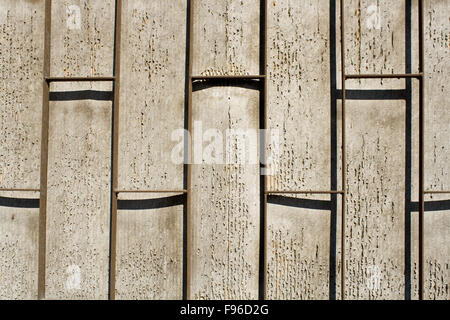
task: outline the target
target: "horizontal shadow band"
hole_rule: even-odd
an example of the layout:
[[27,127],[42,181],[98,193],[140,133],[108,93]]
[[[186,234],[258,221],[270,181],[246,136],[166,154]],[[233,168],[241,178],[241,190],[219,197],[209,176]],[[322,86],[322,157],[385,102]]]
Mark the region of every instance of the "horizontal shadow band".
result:
[[85,100],[109,101],[113,101],[113,92],[111,91],[84,90],[78,91],[58,91],[50,92],[49,97],[49,101],[64,101]]
[[302,199],[276,195],[268,195],[268,203],[277,205],[293,207],[308,209],[321,210],[331,210],[331,201],[327,200]]
[[[438,200],[436,201],[425,201],[425,206],[424,211],[441,211],[450,210],[450,200]],[[410,208],[412,212],[418,212],[418,202],[412,202]]]
[[186,204],[186,197],[185,193],[180,195],[160,198],[150,199],[128,200],[118,200],[118,210],[142,210],[157,209],[177,206]]
[[[395,90],[361,90],[348,89],[346,92],[346,100],[406,100],[407,95],[407,91],[403,89]],[[336,95],[336,99],[342,99],[342,90],[337,90]]]
[[231,79],[224,80],[222,79],[209,79],[207,80],[197,81],[193,82],[192,87],[192,91],[195,92],[214,87],[222,86],[231,87],[236,87],[248,89],[253,90],[259,90],[263,87],[260,81],[253,80]]
[[[331,201],[323,200],[304,199],[296,198],[282,196],[268,195],[268,203],[273,204],[284,206],[294,207],[307,209],[322,210],[331,210]],[[441,200],[437,201],[425,201],[425,212],[441,211],[450,210],[450,200]],[[413,213],[418,211],[418,202],[412,202],[410,205],[410,209]]]
[[0,207],[22,208],[34,208],[39,209],[39,203],[40,203],[39,199],[18,198],[2,197],[0,197]]
[[[184,205],[186,201],[186,194],[154,199],[132,200],[118,200],[118,210],[140,210],[164,208],[173,206]],[[278,205],[308,209],[323,210],[331,210],[331,201],[323,200],[302,199],[282,196],[270,195],[268,197],[268,203]],[[0,207],[23,208],[39,208],[39,199],[18,198],[0,197]],[[437,201],[429,201],[425,202],[425,211],[429,212],[450,210],[450,200],[439,200]],[[410,208],[412,212],[418,212],[418,202],[412,202]]]

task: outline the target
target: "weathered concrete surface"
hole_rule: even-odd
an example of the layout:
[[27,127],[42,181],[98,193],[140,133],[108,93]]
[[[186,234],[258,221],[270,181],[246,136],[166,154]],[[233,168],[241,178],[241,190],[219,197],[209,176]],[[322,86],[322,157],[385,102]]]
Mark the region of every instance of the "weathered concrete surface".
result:
[[[405,216],[405,172],[411,171],[412,208],[417,200],[417,87],[414,83],[412,137],[407,136],[405,101],[353,100],[347,103],[347,182],[348,192],[346,231],[346,299],[403,299],[405,295]],[[51,102],[48,214],[47,227],[47,298],[106,298],[108,281],[111,138],[111,102],[85,101]],[[182,189],[182,166],[171,163],[171,130],[183,127],[186,12],[186,1],[140,1],[124,1],[119,164],[119,187],[126,189]],[[276,167],[280,170],[269,180],[269,189],[329,189],[331,169],[330,53],[329,1],[299,1],[269,0],[268,69],[268,124],[281,132],[281,157]],[[259,230],[259,171],[257,165],[204,165],[192,166],[192,215],[191,298],[257,298]],[[38,188],[41,107],[42,103],[43,1],[20,0],[0,2],[0,187]],[[326,204],[315,209],[271,203],[268,207],[267,297],[271,299],[327,299],[329,292],[329,264],[331,213]],[[119,211],[117,261],[117,298],[181,298],[182,205],[170,207]],[[194,1],[193,74],[259,74],[259,1],[199,1]],[[52,76],[111,76],[113,63],[114,1],[52,1]],[[448,23],[449,2],[445,0],[425,0],[426,121],[426,189],[450,190],[448,79],[449,60]],[[405,1],[346,0],[347,73],[404,73],[405,69]],[[0,298],[36,298],[37,285],[37,209],[0,207]],[[449,195],[428,195],[425,223],[425,298],[450,300]],[[259,92],[246,88],[216,87],[193,93],[194,120],[203,120],[203,128],[257,128]],[[390,80],[348,81],[347,90],[403,90],[406,81]],[[413,212],[411,234],[412,298],[417,298],[417,213]],[[111,90],[111,83],[90,84],[64,84],[51,89],[59,91],[88,90]],[[336,229],[336,297],[340,298],[340,229]],[[291,196],[297,203],[309,200],[328,202],[329,196]],[[405,141],[412,139],[412,168],[407,168]],[[417,71],[417,42],[413,31],[412,72]],[[412,0],[412,26],[416,28],[417,0]],[[337,40],[337,80],[340,87],[339,36]],[[30,197],[30,193],[1,193],[3,197]],[[128,199],[168,196],[129,194]],[[339,141],[340,110],[338,105],[337,128]],[[338,201],[337,223],[340,227]]]
[[[425,189],[430,190],[450,190],[450,103],[448,97],[450,88],[449,83],[450,57],[450,44],[449,40],[450,28],[449,19],[450,5],[449,1],[429,0],[424,2],[425,16],[425,71],[426,75],[425,102],[426,121],[425,126]],[[425,200],[430,202],[430,207],[434,206],[442,210],[425,212],[425,221],[425,297],[429,299],[437,299],[450,300],[450,194],[445,195],[428,195]],[[440,205],[437,201],[443,201]]]
[[4,203],[5,198],[39,198],[38,192],[0,192],[0,299],[37,299],[38,234],[38,220],[39,208],[24,208],[6,207]]
[[[269,129],[279,129],[280,144],[279,148],[280,156],[274,165],[276,170],[273,176],[268,177],[268,190],[330,190],[331,148],[331,123],[329,5],[328,1],[270,1],[268,8],[268,99],[267,116]],[[318,210],[268,204],[268,232],[267,299],[326,299],[329,295],[328,283],[330,232],[330,210]],[[329,200],[329,196],[309,197],[302,195],[284,195],[280,201],[286,203],[288,198],[302,198],[320,200]]]
[[[405,295],[404,265],[405,187],[405,143],[406,139],[405,126],[406,114],[404,101],[364,100],[364,89],[387,90],[404,88],[404,81],[396,80],[347,81],[347,89],[362,90],[362,100],[347,101],[347,165],[345,169],[347,173],[346,252],[345,273],[346,282],[345,299],[403,299]],[[373,3],[370,1],[346,1],[346,74],[373,73],[405,73],[405,1]]]
[[[267,263],[267,299],[329,299],[329,280],[330,220],[331,212],[326,209],[306,209],[287,204],[287,198],[297,198],[297,195],[283,195],[283,197],[276,197],[281,204],[272,204],[269,197],[268,212],[268,228],[267,233],[268,244]],[[324,202],[328,202],[330,196],[306,196],[302,198]]]
[[[46,282],[46,298],[91,299],[107,299],[108,287],[109,233],[110,199],[111,147],[111,123],[112,113],[110,101],[77,100],[79,101],[55,101],[50,103],[49,156],[48,169],[47,230]],[[60,1],[52,3],[51,76],[112,76],[114,35],[114,0],[104,2],[82,1]],[[58,83],[51,86],[51,91],[108,91],[112,89],[111,83]]]
[[[192,164],[191,235],[191,294],[191,299],[257,299],[258,289],[259,207],[259,163],[252,164],[247,161],[240,164]],[[204,148],[208,145],[216,146],[216,156],[220,151],[222,141],[210,141],[204,133],[209,129],[219,130],[225,139],[227,129],[258,129],[258,120],[259,92],[252,89],[228,87],[212,87],[193,93],[193,120],[202,122],[203,134],[199,134],[194,131],[191,139],[202,141],[202,136],[209,140],[203,144]],[[223,151],[224,159],[227,142],[235,150],[237,141],[231,138],[228,142],[223,141]],[[205,149],[203,154],[209,153]]]
[[[259,204],[259,164],[246,164],[241,165],[199,164],[192,166],[191,238],[191,299],[246,299],[257,298],[258,288]],[[194,1],[193,12],[193,75],[218,75],[259,74],[259,1],[214,1]],[[204,131],[210,128],[219,130],[225,139],[227,128],[242,129],[258,129],[259,92],[255,90],[229,87],[213,87],[193,93],[193,121],[202,121]],[[192,138],[201,140],[203,138],[194,132]],[[225,141],[223,141],[223,154],[225,159]]]
[[185,71],[186,15],[186,1],[165,1],[123,1],[121,58],[120,125],[119,148],[119,189],[134,190],[171,189],[183,189],[183,164],[172,163],[171,152],[177,142],[172,142],[171,135],[174,130],[184,128]]
[[[0,1],[0,188],[39,188],[40,135],[41,127],[42,90],[44,9],[43,2],[19,1]],[[40,198],[37,192],[0,192],[0,223],[0,299],[37,299],[38,223],[39,209],[12,207],[18,202],[10,200],[16,198]]]
[[[119,194],[119,200],[129,199],[140,208],[152,208],[150,209],[124,209],[118,211],[117,265],[116,286],[116,299],[182,299],[182,275],[183,259],[182,255],[183,241],[182,237],[183,231],[183,206],[179,200],[185,196],[174,194]],[[137,204],[138,199],[145,200]]]
[[52,1],[52,13],[51,66],[50,70],[51,76],[111,76],[113,68],[115,0],[102,1],[88,0],[64,0],[62,1]]
[[42,96],[43,46],[44,10],[43,3],[39,1],[9,0],[0,2],[0,141],[0,188],[39,188],[40,147]]
[[[51,101],[50,107],[47,215],[46,298],[51,299],[102,299],[107,298],[108,288],[108,274],[110,214],[111,126],[112,110],[110,101],[77,100],[79,101]],[[96,84],[92,83],[75,84],[71,83],[58,83],[51,86],[52,91],[82,90],[88,88],[96,89]]]
[[259,74],[259,30],[260,0],[254,0],[241,1],[231,0],[225,0],[221,1],[209,0],[198,0],[193,2],[194,17],[193,32],[193,45],[192,52],[194,57],[192,69],[194,75],[209,75],[226,74],[230,75],[247,74]]
[[348,109],[347,125],[348,135],[347,154],[349,161],[347,165],[347,204],[346,227],[346,299],[402,299],[404,295],[404,215],[405,202],[404,198],[405,148],[405,108],[392,106],[392,101],[380,101],[370,104],[362,104],[358,101],[352,101],[347,103]]

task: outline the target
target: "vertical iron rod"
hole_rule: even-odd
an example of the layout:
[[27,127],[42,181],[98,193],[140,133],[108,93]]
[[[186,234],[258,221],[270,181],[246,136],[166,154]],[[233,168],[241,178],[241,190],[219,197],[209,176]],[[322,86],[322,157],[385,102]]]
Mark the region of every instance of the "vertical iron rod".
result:
[[186,260],[186,279],[183,280],[186,282],[186,299],[191,300],[191,265],[190,261],[191,257],[191,227],[190,223],[191,217],[190,215],[191,211],[191,198],[192,194],[191,185],[191,170],[192,148],[191,144],[192,124],[192,67],[193,57],[192,53],[193,37],[193,22],[194,0],[189,0],[189,31],[188,74],[188,100],[187,109],[188,127],[187,156],[185,159],[187,159],[187,183],[186,190],[187,188],[186,212]]
[[[260,299],[262,300],[266,299],[267,291],[267,276],[266,272],[267,264],[267,206],[268,196],[266,192],[268,189],[267,183],[268,179],[266,178],[267,170],[264,170],[263,180],[263,217],[261,221],[262,225],[261,227],[262,235],[260,235],[260,246],[262,246],[262,250],[260,250],[262,265],[260,272],[264,273],[260,277],[262,284]],[[260,60],[263,64],[262,68],[264,85],[263,90],[263,97],[262,114],[263,122],[259,124],[262,125],[264,130],[267,129],[267,110],[268,88],[267,60],[268,40],[268,9],[267,0],[263,0],[263,22],[264,26],[262,38],[262,44],[264,47],[260,50],[263,56]],[[266,155],[267,147],[267,132],[264,131],[263,142],[261,150],[263,153],[264,169],[267,169],[267,159]]]
[[423,9],[423,0],[418,0],[418,17],[419,47],[419,73],[423,74],[419,81],[419,202],[419,255],[418,259],[419,277],[419,300],[423,300],[424,290],[424,151],[424,124],[425,120],[424,100],[425,81],[424,70],[424,32]]
[[39,222],[39,237],[38,268],[38,299],[45,299],[45,279],[46,257],[46,220],[47,198],[47,180],[48,158],[49,115],[49,88],[50,84],[45,80],[50,74],[50,59],[51,37],[51,0],[45,0],[45,21],[44,48],[43,71],[43,78],[42,82],[43,88],[43,94],[41,136],[41,153],[40,176],[40,199]]
[[118,187],[118,151],[119,129],[119,103],[120,81],[120,53],[121,31],[121,13],[122,5],[121,0],[116,0],[115,17],[115,29],[114,52],[114,70],[113,75],[115,79],[113,86],[114,97],[113,98],[113,141],[112,146],[113,150],[112,159],[112,176],[111,197],[112,201],[111,206],[111,226],[110,247],[109,298],[111,300],[115,300],[116,282],[116,258],[117,236],[117,219],[118,195],[115,191]]
[[345,234],[346,204],[347,192],[346,183],[346,140],[345,136],[346,128],[346,116],[345,112],[346,94],[346,78],[345,71],[346,73],[345,60],[345,23],[344,25],[345,18],[344,1],[340,0],[340,20],[341,24],[340,28],[341,38],[341,68],[342,102],[342,172],[342,201],[341,224],[341,300],[345,300]]

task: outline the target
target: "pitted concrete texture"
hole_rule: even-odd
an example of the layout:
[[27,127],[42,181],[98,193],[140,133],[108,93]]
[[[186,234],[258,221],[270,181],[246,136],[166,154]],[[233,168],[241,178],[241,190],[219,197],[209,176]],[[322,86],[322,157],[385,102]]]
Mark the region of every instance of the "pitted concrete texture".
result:
[[183,189],[183,163],[174,163],[171,158],[172,149],[179,141],[172,141],[172,132],[184,128],[185,84],[186,2],[181,0],[175,1],[124,1],[123,6],[121,58],[120,124],[119,147],[119,189],[134,190],[164,190]]
[[[346,118],[347,164],[346,169],[347,200],[345,248],[345,299],[403,299],[405,295],[404,260],[405,243],[404,239],[405,213],[405,169],[406,114],[404,101],[380,100],[364,99],[364,92],[368,90],[391,90],[404,88],[405,80],[356,80],[346,82],[347,89],[361,91],[361,100],[347,100]],[[345,13],[346,74],[373,74],[405,73],[405,1],[375,3],[355,0],[346,2]]]
[[248,74],[255,75],[259,74],[259,36],[260,0],[254,0],[241,1],[231,0],[224,0],[220,1],[208,0],[198,0],[193,2],[193,44],[192,53],[194,58],[192,69],[193,75],[216,75],[220,74],[231,75],[239,75]]
[[[280,156],[274,164],[274,174],[268,177],[268,190],[329,190],[331,186],[331,123],[329,2],[323,1],[269,1],[268,12],[268,95],[267,117],[269,128],[278,130],[280,143],[278,149]],[[304,198],[311,201],[328,202],[325,207],[331,208],[328,196],[312,196],[286,194],[282,196],[275,196],[277,204],[268,204],[267,267],[267,299],[327,299],[329,295],[329,261],[331,209],[302,208],[297,199]],[[275,150],[269,145],[268,154]]]
[[[36,192],[0,192],[0,299],[37,299],[37,293],[38,248],[38,220],[39,208],[13,207],[13,202],[18,203],[17,198],[26,199],[37,199],[40,195]],[[7,206],[6,201],[11,205]]]
[[183,215],[183,205],[185,197],[179,194],[166,193],[162,194],[120,194],[119,199],[124,200],[124,208],[118,211],[117,265],[116,288],[116,299],[182,299],[182,275],[183,259],[182,255]]
[[297,207],[299,202],[297,195],[269,196],[267,237],[268,241],[267,264],[267,299],[329,299],[329,266],[331,217],[329,196],[302,196],[311,202],[320,203],[318,207],[308,209]]
[[281,156],[275,164],[276,170],[275,175],[268,178],[269,190],[330,190],[331,146],[331,117],[329,25],[329,3],[324,1],[270,1],[268,12],[268,101],[267,111],[268,128],[278,130],[280,139],[279,151]]
[[[108,292],[109,241],[110,225],[111,137],[111,126],[112,110],[110,101],[77,100],[79,101],[50,101],[50,108],[47,215],[46,299],[106,299]],[[88,88],[96,88],[96,84],[90,83],[77,84],[69,83],[57,83],[51,86],[51,91],[61,91],[82,90]]]
[[[449,38],[450,32],[449,16],[450,2],[443,0],[425,0],[424,4],[425,30],[425,70],[426,76],[425,81],[425,110],[426,114],[425,125],[425,190],[450,190],[450,112],[448,94],[450,88],[448,70],[450,70],[450,42]],[[425,298],[430,299],[450,300],[450,205],[450,195],[445,195],[430,195],[425,198],[426,202],[430,202],[430,210],[434,207],[433,212],[425,212]]]
[[[347,186],[345,250],[345,299],[418,299],[418,80],[353,80],[346,82],[348,93],[346,112],[346,168],[341,168],[341,127],[342,121],[339,1],[312,1],[268,0],[267,69],[267,123],[270,130],[278,129],[280,146],[268,145],[267,154],[276,155],[267,186],[269,190],[342,190],[341,175],[345,169]],[[225,164],[227,147],[237,152],[236,137],[227,142],[226,129],[257,129],[260,124],[260,94],[256,84],[194,82],[192,103],[194,161],[204,154],[220,162],[208,165],[206,156],[192,166],[190,216],[190,299],[256,299],[258,295],[261,198],[259,163]],[[50,109],[47,212],[46,299],[107,299],[110,251],[112,102],[105,98],[113,88],[111,82],[85,83],[52,83]],[[186,128],[187,24],[187,0],[123,0],[122,20],[119,139],[119,190],[186,189],[186,169],[172,158],[183,154],[181,137],[173,130]],[[0,188],[39,188],[44,40],[44,0],[1,0],[0,11]],[[340,299],[341,245],[341,196],[286,194],[269,197],[267,224],[267,299]],[[118,212],[116,295],[120,299],[182,299],[183,282],[183,194],[120,194],[122,208]],[[345,0],[346,74],[418,72],[418,45],[417,0],[386,1],[366,0]],[[193,4],[192,75],[257,75],[262,71],[260,52],[261,0],[194,0]],[[115,0],[52,0],[50,76],[71,77],[113,76]],[[449,27],[449,0],[424,0],[425,87],[425,190],[450,190]],[[39,192],[0,192],[0,299],[32,299],[37,297],[38,241],[38,209],[20,205],[20,198],[39,198]],[[450,195],[427,194],[425,218],[425,298],[450,300]],[[207,129],[219,129],[222,141],[211,139]],[[195,143],[203,145],[202,154],[196,154]],[[202,132],[194,131],[201,120]],[[251,155],[258,157],[259,147]]]
[[50,76],[111,76],[113,68],[115,0],[100,1],[90,0],[64,0],[62,1],[52,1],[51,38],[51,61]]
[[404,197],[405,147],[405,106],[393,106],[391,101],[379,101],[364,105],[357,101],[352,101],[347,104],[348,109],[347,126],[348,137],[347,154],[349,161],[347,167],[346,259],[345,263],[346,273],[346,299],[402,299],[404,295],[404,216],[405,201]]
[[0,2],[0,140],[0,188],[39,188],[40,148],[42,95],[43,47],[44,9],[43,3],[38,1],[9,0]]
[[[248,161],[235,165],[235,157],[232,164],[206,164],[207,157],[201,164],[192,164],[191,235],[191,295],[191,299],[256,299],[258,295],[258,272],[259,218],[260,211],[259,194],[259,165]],[[201,121],[203,132],[194,130],[192,137],[193,141],[204,141],[204,146],[216,146],[216,155],[223,146],[224,159],[226,146],[230,146],[229,150],[234,151],[236,147],[236,141],[234,137],[222,142],[217,138],[208,141],[208,129],[219,130],[225,140],[227,129],[258,129],[258,121],[259,91],[250,89],[230,87],[212,87],[193,93],[193,121]],[[205,148],[202,154],[209,154]]]
[[425,138],[426,166],[425,187],[429,190],[450,190],[450,185],[450,115],[448,94],[450,89],[449,81],[450,59],[449,55],[450,47],[450,42],[449,38],[450,32],[449,16],[450,4],[448,1],[427,0],[424,5],[425,27],[425,70],[426,76],[425,81],[425,94],[426,120],[425,124],[426,132]]

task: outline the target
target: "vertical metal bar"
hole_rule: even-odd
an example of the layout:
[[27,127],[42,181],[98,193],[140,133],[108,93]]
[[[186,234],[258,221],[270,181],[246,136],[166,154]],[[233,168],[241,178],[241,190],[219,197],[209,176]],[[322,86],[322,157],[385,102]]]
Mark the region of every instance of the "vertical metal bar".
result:
[[38,265],[38,299],[45,299],[45,277],[46,255],[46,220],[47,198],[47,180],[48,158],[48,146],[49,124],[49,83],[45,80],[50,74],[50,59],[51,37],[51,0],[45,0],[45,18],[44,48],[43,71],[43,81],[42,79],[43,91],[42,120],[41,131],[41,153],[40,176],[40,200],[39,223],[39,242]]
[[344,20],[345,22],[344,13],[345,15],[344,6],[344,1],[340,0],[340,19],[341,27],[340,25],[341,47],[341,71],[342,93],[342,163],[342,188],[343,192],[342,197],[341,228],[341,299],[345,301],[345,229],[346,207],[346,197],[347,193],[346,182],[346,142],[345,135],[346,123],[345,119],[346,117],[345,113],[346,93],[345,56],[345,29]]
[[[260,73],[262,73],[263,79],[263,100],[260,112],[260,129],[267,129],[267,108],[268,90],[267,67],[268,20],[268,11],[267,0],[263,0],[261,3],[261,9],[263,12],[261,13],[260,30],[261,33],[260,38],[260,62],[263,66],[260,66]],[[262,197],[263,201],[262,216],[260,220],[260,256],[259,281],[260,285],[259,294],[259,299],[262,300],[266,299],[266,294],[267,276],[266,272],[267,264],[267,205],[268,195],[266,192],[268,189],[266,176],[267,170],[260,171],[263,189],[259,192],[263,192]],[[266,133],[264,130],[264,135],[261,135],[261,144],[260,149],[262,153],[263,164],[262,164],[261,169],[267,169],[266,144]]]
[[424,87],[425,83],[424,70],[424,32],[423,9],[423,0],[418,0],[418,12],[419,46],[419,73],[422,73],[422,76],[419,80],[419,211],[419,256],[418,260],[419,274],[419,300],[423,300],[424,280],[424,121],[424,111]]
[[187,300],[191,299],[191,265],[190,261],[191,255],[191,225],[190,227],[191,199],[192,194],[191,185],[191,171],[192,149],[191,137],[192,131],[192,65],[193,57],[192,53],[193,37],[193,22],[194,0],[189,0],[189,38],[188,71],[188,101],[187,108],[188,128],[187,157],[187,181],[186,220],[186,270],[186,279],[184,280],[186,283],[186,298]]
[[121,13],[122,5],[121,0],[116,0],[115,17],[115,29],[114,52],[114,68],[113,75],[115,78],[113,85],[114,98],[113,99],[113,138],[112,147],[113,151],[112,158],[112,176],[111,197],[112,201],[111,205],[110,246],[109,298],[111,300],[115,300],[116,278],[116,255],[117,233],[117,199],[118,195],[115,191],[118,187],[118,151],[119,129],[119,103],[120,81],[120,53],[121,31]]

